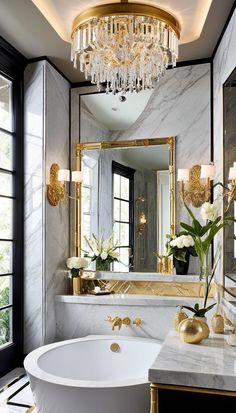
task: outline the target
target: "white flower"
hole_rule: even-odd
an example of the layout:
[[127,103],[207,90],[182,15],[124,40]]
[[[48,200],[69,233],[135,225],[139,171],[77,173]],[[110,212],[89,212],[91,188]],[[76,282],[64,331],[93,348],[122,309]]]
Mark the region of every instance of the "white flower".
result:
[[89,264],[88,260],[86,258],[80,257],[71,257],[67,259],[66,264],[69,269],[76,269],[87,268]]
[[178,237],[177,237],[170,241],[170,246],[172,247],[176,247],[180,249],[187,247],[194,246],[194,241],[191,235],[182,235]]
[[119,252],[117,251],[111,251],[109,254],[110,256],[114,258],[118,258],[119,256]]
[[107,252],[103,251],[101,254],[101,258],[102,260],[106,260],[108,256]]
[[210,204],[209,202],[205,202],[202,206],[201,211],[201,215],[203,220],[206,220],[213,221],[217,218],[219,214],[218,213],[218,209],[216,203]]

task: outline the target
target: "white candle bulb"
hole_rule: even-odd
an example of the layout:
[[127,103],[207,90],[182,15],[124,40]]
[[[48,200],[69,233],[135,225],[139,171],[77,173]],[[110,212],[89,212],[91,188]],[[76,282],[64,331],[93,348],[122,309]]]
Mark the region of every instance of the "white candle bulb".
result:
[[235,180],[236,178],[236,168],[232,167],[230,167],[229,170],[229,178],[227,179],[231,180]]
[[177,180],[180,181],[188,181],[189,179],[189,169],[178,169],[178,175]]
[[70,181],[70,170],[63,169],[59,169],[58,174],[58,181]]
[[213,164],[209,164],[207,165],[201,165],[201,176],[199,176],[203,179],[210,178],[212,180],[214,178],[215,174],[215,166]]

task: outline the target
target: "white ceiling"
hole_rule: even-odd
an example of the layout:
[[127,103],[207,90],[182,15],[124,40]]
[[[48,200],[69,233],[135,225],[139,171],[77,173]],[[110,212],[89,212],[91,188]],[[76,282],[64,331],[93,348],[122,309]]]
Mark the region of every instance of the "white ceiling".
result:
[[157,145],[159,146],[154,146],[142,148],[131,148],[121,149],[122,155],[122,161],[126,162],[129,166],[135,169],[150,171],[165,170],[169,168],[169,145]]
[[[70,59],[70,44],[62,39],[48,21],[31,0],[0,0],[0,35],[4,38],[18,50],[27,58],[36,58],[42,56],[48,56],[53,63],[73,82],[85,81],[84,76],[79,70],[74,69]],[[212,0],[212,2],[204,25],[199,38],[189,43],[180,44],[179,55],[179,61],[194,60],[210,57],[213,51],[234,2],[234,0]],[[65,7],[65,14],[67,21],[67,25],[71,24],[68,15],[71,14],[72,20],[81,10],[90,6],[92,2],[102,3],[98,0],[47,0],[47,4],[56,1],[60,3],[57,8],[51,11],[59,22],[61,13],[61,7]],[[181,14],[180,23],[183,24],[181,15],[185,15],[185,27],[182,32],[186,29],[191,26],[190,22],[187,17],[190,5],[199,4],[198,0],[143,0],[151,4],[159,4],[168,10],[175,7],[175,15]],[[195,16],[196,21],[198,21],[197,13],[206,12],[204,6],[203,9],[197,8]],[[75,11],[70,5],[72,1],[74,5],[77,4]],[[62,28],[62,34],[66,26],[64,21]],[[204,5],[208,4],[208,0],[202,0]],[[182,10],[179,8],[182,3]]]
[[129,128],[138,118],[144,110],[153,91],[154,90],[145,90],[138,94],[136,93],[126,93],[126,101],[122,102],[121,103],[119,99],[120,95],[106,94],[104,93],[85,95],[81,97],[82,101],[97,120],[110,130],[125,130]]
[[[139,0],[130,0],[129,3],[147,3],[164,9],[176,17],[181,25],[181,35],[180,42],[181,44],[191,42],[199,38],[209,10],[212,0],[151,0],[147,1]],[[66,0],[32,0],[48,21],[63,40],[70,42],[72,24],[75,17],[82,12],[90,7],[96,6],[100,4],[115,3],[121,2],[117,0]]]

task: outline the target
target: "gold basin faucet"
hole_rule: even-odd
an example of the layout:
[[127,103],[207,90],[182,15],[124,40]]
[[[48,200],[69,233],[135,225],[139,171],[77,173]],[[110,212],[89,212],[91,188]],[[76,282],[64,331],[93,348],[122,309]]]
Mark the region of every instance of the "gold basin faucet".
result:
[[108,316],[106,320],[104,320],[112,324],[112,331],[114,331],[115,327],[118,327],[119,331],[122,327],[122,325],[125,325],[127,327],[129,324],[130,326],[131,321],[129,317],[126,317],[122,319],[121,317],[117,316],[113,318],[110,316]]

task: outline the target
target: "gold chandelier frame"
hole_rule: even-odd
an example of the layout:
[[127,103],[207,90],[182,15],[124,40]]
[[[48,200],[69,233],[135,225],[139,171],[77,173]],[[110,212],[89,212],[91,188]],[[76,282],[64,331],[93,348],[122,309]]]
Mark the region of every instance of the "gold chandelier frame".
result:
[[72,31],[71,37],[73,38],[74,34],[81,26],[85,24],[92,19],[99,18],[107,16],[124,15],[128,15],[150,17],[157,19],[170,26],[176,34],[179,39],[180,36],[181,27],[177,19],[169,13],[164,10],[157,7],[145,4],[139,3],[129,3],[124,1],[120,3],[114,3],[96,6],[88,9],[83,12],[76,17],[73,22]]

